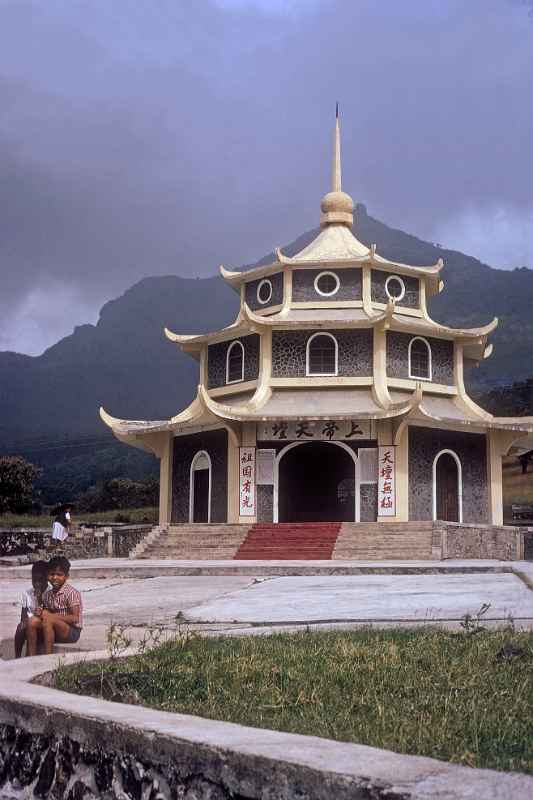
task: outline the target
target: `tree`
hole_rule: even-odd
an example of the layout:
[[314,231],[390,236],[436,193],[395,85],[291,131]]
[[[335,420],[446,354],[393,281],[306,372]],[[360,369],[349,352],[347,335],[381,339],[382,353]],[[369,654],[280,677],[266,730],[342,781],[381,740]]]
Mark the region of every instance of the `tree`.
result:
[[41,472],[39,468],[19,456],[1,456],[0,461],[0,513],[22,513],[32,506],[33,487],[34,482]]

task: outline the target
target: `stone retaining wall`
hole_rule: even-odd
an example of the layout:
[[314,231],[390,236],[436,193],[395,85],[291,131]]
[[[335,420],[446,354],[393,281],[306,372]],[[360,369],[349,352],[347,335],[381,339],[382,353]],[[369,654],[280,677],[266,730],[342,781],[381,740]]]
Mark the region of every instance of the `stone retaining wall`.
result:
[[442,559],[492,559],[508,561],[524,559],[523,533],[518,527],[504,526],[495,526],[437,522],[434,530],[440,530],[441,536]]
[[[56,551],[71,559],[110,557],[128,557],[129,553],[142,538],[150,531],[153,526],[149,524],[114,527],[108,526],[98,528],[84,528],[72,530],[67,540]],[[43,554],[50,556],[51,529],[47,528],[34,528],[30,529],[0,529],[0,558],[8,556],[21,556],[26,555],[32,558],[37,558]]]
[[[429,758],[398,754],[366,746],[260,729],[72,695],[28,682],[39,674],[54,667],[54,657],[42,657],[0,667],[0,796],[15,799],[38,797],[48,800],[87,800],[94,798],[129,800],[329,800],[424,800],[435,797],[457,800],[470,798],[528,800],[533,796],[533,778],[521,774],[472,769]],[[73,654],[65,658],[69,664],[81,658]],[[93,653],[91,659],[105,655]]]

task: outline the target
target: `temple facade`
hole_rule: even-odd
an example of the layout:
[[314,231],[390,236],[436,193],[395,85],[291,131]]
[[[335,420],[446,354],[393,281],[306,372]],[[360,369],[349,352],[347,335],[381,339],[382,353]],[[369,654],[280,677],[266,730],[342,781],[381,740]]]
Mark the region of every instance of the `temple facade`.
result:
[[502,458],[514,444],[533,432],[533,418],[498,418],[477,406],[465,391],[464,369],[490,356],[492,347],[487,341],[498,320],[474,329],[452,329],[430,319],[426,299],[442,291],[442,261],[427,267],[392,262],[379,255],[375,245],[367,247],[352,234],[354,201],[341,188],[340,130],[336,119],[331,190],[321,201],[320,234],[293,258],[277,250],[273,263],[243,272],[221,270],[222,277],[240,296],[240,310],[234,322],[224,329],[203,335],[187,335],[164,331],[169,340],[199,362],[199,385],[193,403],[169,420],[133,421],[114,418],[101,408],[101,417],[119,440],[156,454],[160,460],[160,524],[197,522],[226,523],[330,521],[393,522],[439,520],[502,525]]

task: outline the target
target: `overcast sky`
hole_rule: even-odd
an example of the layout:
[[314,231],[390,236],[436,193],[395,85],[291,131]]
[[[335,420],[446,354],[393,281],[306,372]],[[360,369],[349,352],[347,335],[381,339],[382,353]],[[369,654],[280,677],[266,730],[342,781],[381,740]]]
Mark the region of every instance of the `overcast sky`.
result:
[[393,226],[471,254],[498,267],[533,266],[533,0],[106,0],[0,0],[0,349],[37,354],[81,323],[95,322],[101,305],[147,275],[213,275],[221,262],[232,268],[256,259],[318,224],[320,196],[328,189],[334,103],[341,102],[344,188],[374,216]]

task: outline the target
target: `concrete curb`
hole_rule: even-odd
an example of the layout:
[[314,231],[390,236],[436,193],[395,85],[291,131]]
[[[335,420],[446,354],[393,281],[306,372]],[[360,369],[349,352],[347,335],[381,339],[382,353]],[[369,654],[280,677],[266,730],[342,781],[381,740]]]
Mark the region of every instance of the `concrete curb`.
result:
[[[114,765],[136,765],[137,773],[157,782],[164,798],[171,781],[188,791],[201,782],[204,792],[189,796],[225,798],[236,795],[248,798],[286,800],[297,797],[301,800],[386,800],[480,800],[529,800],[533,795],[533,776],[467,768],[429,758],[403,755],[370,747],[260,729],[78,696],[30,683],[37,676],[57,667],[57,655],[0,664],[0,723],[23,731],[31,737],[50,737],[55,743],[47,752],[58,752],[60,736],[77,746],[80,759],[86,750],[94,760],[98,753],[115,759]],[[72,653],[61,660],[67,664],[108,657],[106,652]],[[88,768],[83,765],[85,780]]]
[[[180,561],[165,560],[146,562],[123,559],[101,559],[90,562],[72,562],[71,578],[147,578],[169,576],[241,576],[264,577],[312,576],[386,575],[445,574],[491,574],[513,573],[521,577],[522,571],[521,566],[526,562],[468,561],[448,562],[444,561],[428,562],[415,561],[411,562],[309,561]],[[20,578],[30,576],[31,566],[0,567],[0,579]]]

